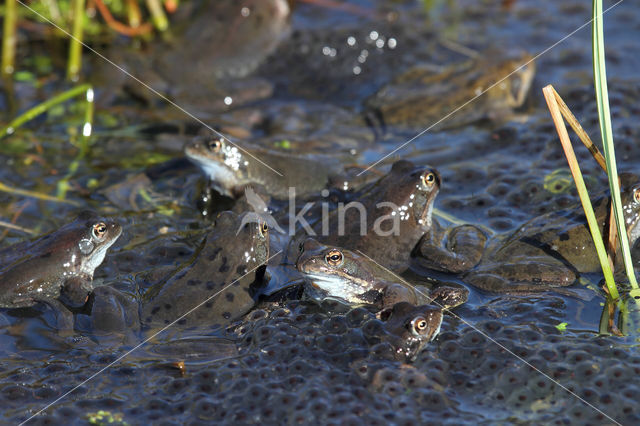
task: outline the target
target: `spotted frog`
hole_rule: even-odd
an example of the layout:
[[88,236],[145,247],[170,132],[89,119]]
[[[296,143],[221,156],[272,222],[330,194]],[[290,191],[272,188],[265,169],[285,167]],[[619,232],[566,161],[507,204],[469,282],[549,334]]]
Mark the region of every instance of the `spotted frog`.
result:
[[168,278],[151,287],[144,295],[142,303],[141,316],[142,323],[148,326],[163,326],[176,321],[179,326],[203,325],[212,326],[226,324],[242,316],[254,306],[254,286],[260,284],[264,275],[269,254],[269,236],[267,224],[254,217],[227,212],[223,212],[216,218],[214,227],[205,237],[192,259],[179,266]]
[[440,226],[432,215],[433,205],[441,185],[441,180],[437,171],[429,167],[419,167],[406,160],[401,160],[394,163],[389,173],[355,195],[357,203],[340,206],[329,214],[327,231],[323,229],[324,223],[317,223],[313,230],[324,244],[360,251],[382,265],[396,272],[402,272],[409,267],[412,253],[422,257],[426,267],[451,272],[459,272],[473,267],[480,259],[486,238],[481,231],[470,225],[446,230]]
[[376,306],[379,310],[384,310],[400,302],[407,302],[415,306],[433,303],[443,308],[451,308],[466,302],[469,293],[466,289],[440,286],[432,290],[422,287],[416,287],[362,253],[336,247],[325,246],[310,238],[306,240],[301,248],[301,252],[296,264],[298,271],[302,273],[309,285],[305,289],[305,294],[312,299],[334,298],[349,304],[364,304]]
[[535,73],[535,66],[531,56],[527,54],[516,60],[512,59],[497,61],[490,55],[484,55],[450,67],[442,71],[434,71],[433,67],[418,66],[411,68],[397,77],[365,102],[366,107],[387,126],[414,131],[421,131],[432,126],[438,130],[458,127],[483,119],[502,120],[512,115],[513,109],[522,105],[532,84]]
[[266,193],[278,199],[287,199],[290,194],[290,188],[295,188],[296,197],[320,191],[328,185],[331,177],[339,173],[342,168],[339,161],[332,157],[321,155],[298,156],[284,152],[249,146],[245,144],[240,147],[222,139],[207,137],[197,138],[185,146],[185,155],[199,167],[210,181],[213,188],[220,193],[235,198],[240,197],[248,185],[263,187]]
[[[483,259],[476,269],[472,270],[463,277],[464,281],[484,290],[501,293],[534,292],[561,288],[573,284],[581,274],[600,271],[600,265],[582,208],[578,208],[553,212],[535,218],[523,225],[510,236],[493,241]],[[636,175],[629,173],[620,174],[623,209],[629,241],[632,246],[640,235],[640,179]],[[609,205],[609,197],[602,197],[594,203],[594,208],[601,232],[606,241],[605,223],[608,223]],[[621,269],[621,255],[616,255],[617,270]]]
[[29,307],[39,302],[45,302],[51,305],[57,305],[57,299],[61,297],[68,305],[83,306],[91,290],[94,271],[103,261],[108,248],[121,236],[122,228],[116,221],[98,216],[92,212],[83,212],[72,222],[63,226],[57,230],[32,241],[20,243],[6,248],[0,252],[0,259],[3,266],[0,273],[0,307],[9,308]]

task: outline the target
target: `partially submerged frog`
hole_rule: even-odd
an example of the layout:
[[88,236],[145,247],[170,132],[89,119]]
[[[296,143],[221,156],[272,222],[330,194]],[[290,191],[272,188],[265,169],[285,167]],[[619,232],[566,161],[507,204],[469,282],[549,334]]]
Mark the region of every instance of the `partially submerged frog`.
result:
[[440,331],[443,318],[442,310],[435,306],[431,305],[424,305],[416,306],[406,302],[400,302],[381,312],[381,320],[385,321],[384,328],[393,338],[390,343],[394,346],[396,359],[402,362],[408,362],[413,361],[424,348],[430,342],[437,336]]
[[531,56],[527,54],[516,60],[512,59],[494,62],[484,54],[478,60],[469,60],[461,64],[454,65],[442,72],[433,71],[433,67],[416,66],[404,72],[366,101],[365,105],[380,118],[385,126],[391,126],[416,131],[420,131],[433,125],[437,129],[454,128],[483,119],[503,120],[513,114],[513,110],[523,104],[530,88],[535,74],[535,66]]
[[116,221],[98,216],[91,212],[83,212],[72,222],[52,232],[33,241],[16,244],[1,251],[0,256],[3,265],[0,274],[0,307],[11,308],[29,307],[41,302],[57,305],[56,300],[62,295],[68,304],[76,306],[83,305],[92,289],[93,272],[103,261],[108,248],[121,236],[122,228]]
[[[290,8],[286,0],[219,0],[187,2],[178,9],[171,24],[171,34],[144,46],[144,51],[115,44],[111,56],[134,75],[158,92],[175,101],[181,108],[199,117],[226,110],[269,97],[273,92],[273,84],[267,80],[250,75],[278,46],[289,32]],[[124,79],[125,75],[110,64],[106,66],[99,64],[98,68],[106,84],[120,84],[137,99],[152,103],[155,99],[138,81],[134,82]]]
[[194,163],[199,166],[214,188],[222,194],[235,198],[241,196],[248,185],[262,187],[270,195],[278,199],[288,199],[291,188],[295,189],[297,197],[320,191],[328,185],[331,177],[340,172],[341,168],[340,162],[333,157],[316,155],[298,156],[278,151],[244,145],[239,147],[219,138],[207,136],[197,138],[185,146],[185,155]]
[[[506,238],[494,241],[478,267],[465,275],[464,281],[484,290],[501,293],[532,292],[558,289],[573,284],[581,274],[600,271],[601,268],[582,208],[578,208],[553,212],[535,218],[521,226],[516,232]],[[635,243],[640,235],[640,179],[636,175],[629,173],[620,173],[621,194],[627,232],[631,246]],[[609,197],[603,197],[593,204],[601,233],[605,239],[608,232],[604,232],[610,208]],[[621,256],[616,255],[617,271],[621,266]]]
[[466,302],[469,293],[466,289],[440,286],[432,290],[422,287],[416,287],[363,254],[342,248],[325,246],[312,239],[307,239],[301,248],[301,252],[296,264],[297,270],[303,274],[309,285],[305,288],[305,294],[312,299],[332,298],[351,304],[362,304],[373,305],[379,310],[387,309],[399,302],[407,302],[413,305],[424,305],[432,302],[442,308],[451,308]]
[[267,224],[257,218],[250,219],[247,215],[237,215],[231,212],[222,212],[216,219],[214,228],[208,233],[191,260],[179,266],[171,276],[150,288],[144,295],[141,310],[141,322],[148,326],[166,325],[176,321],[179,326],[205,325],[212,327],[229,323],[248,312],[254,305],[254,286],[260,284],[265,272],[266,262],[269,256],[269,237]]
[[319,240],[329,245],[361,251],[382,265],[396,272],[402,272],[408,268],[412,252],[426,258],[425,267],[451,272],[458,272],[472,268],[480,259],[486,238],[482,232],[470,225],[445,231],[432,216],[433,205],[441,185],[440,175],[434,168],[417,166],[407,160],[401,160],[394,163],[389,173],[366,188],[355,196],[357,203],[340,206],[329,214],[328,223],[328,233],[323,230],[324,223],[318,223],[314,228]]

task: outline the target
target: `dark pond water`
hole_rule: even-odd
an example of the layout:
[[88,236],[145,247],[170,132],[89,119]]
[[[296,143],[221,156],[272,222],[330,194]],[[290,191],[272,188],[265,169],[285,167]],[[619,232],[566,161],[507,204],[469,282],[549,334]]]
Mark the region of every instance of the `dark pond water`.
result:
[[[588,301],[552,293],[513,296],[484,293],[469,285],[469,301],[445,316],[439,337],[409,366],[395,361],[386,345],[368,337],[367,325],[373,317],[361,309],[345,312],[294,301],[262,305],[228,331],[193,335],[172,327],[127,355],[150,334],[129,329],[103,335],[92,334],[87,310],[76,312],[74,333],[59,333],[53,313],[46,307],[0,311],[0,394],[3,422],[18,424],[53,403],[29,423],[86,424],[86,414],[108,409],[130,424],[230,423],[417,424],[557,423],[568,424],[637,423],[640,362],[634,327],[627,337],[602,336],[598,331],[604,297],[596,291]],[[488,121],[493,104],[480,98],[450,117],[476,114],[483,120],[427,131],[374,167],[384,173],[397,158],[437,167],[443,182],[435,207],[465,222],[483,226],[495,234],[512,232],[532,217],[577,203],[576,192],[548,183],[556,176],[567,176],[566,162],[540,90],[551,82],[595,141],[599,139],[591,66],[590,1],[357,1],[350,12],[303,3],[282,19],[272,10],[257,28],[237,25],[223,3],[214,14],[222,20],[193,20],[191,33],[176,23],[178,50],[156,43],[132,54],[128,40],[117,39],[94,48],[152,86],[164,92],[201,121],[242,141],[301,154],[332,154],[346,163],[372,164],[421,132],[399,128],[368,113],[366,101],[401,72],[418,63],[445,72],[469,60],[469,51],[483,53],[476,69],[488,69],[510,57],[535,56],[536,72],[528,98],[513,116]],[[19,225],[46,233],[71,220],[78,211],[89,208],[120,219],[125,231],[96,272],[95,279],[134,300],[142,297],[154,273],[175,267],[191,258],[211,220],[201,215],[198,198],[205,183],[199,170],[183,159],[182,146],[201,130],[202,125],[87,51],[84,77],[96,87],[96,115],[91,149],[71,180],[67,199],[75,204],[55,203],[0,192],[0,218],[9,219],[19,212]],[[51,194],[78,152],[68,129],[81,129],[83,105],[73,102],[27,125],[0,145],[0,181],[10,186]],[[635,172],[639,155],[640,7],[628,0],[615,6],[605,16],[609,87],[619,169]],[[52,77],[15,85],[16,98],[1,97],[5,119],[67,88],[55,58]],[[19,49],[20,61],[28,68],[32,56],[56,48],[27,31]],[[585,148],[576,149],[593,192],[606,190],[604,176]],[[443,98],[426,104],[423,116],[444,117],[456,106]],[[215,195],[210,213],[234,208],[232,199]],[[4,235],[3,246],[23,240],[26,234],[12,231]],[[273,265],[272,286],[281,287],[288,278]],[[477,95],[472,89],[455,92],[460,105]],[[171,363],[185,361],[184,373]],[[417,270],[406,275],[417,283]]]

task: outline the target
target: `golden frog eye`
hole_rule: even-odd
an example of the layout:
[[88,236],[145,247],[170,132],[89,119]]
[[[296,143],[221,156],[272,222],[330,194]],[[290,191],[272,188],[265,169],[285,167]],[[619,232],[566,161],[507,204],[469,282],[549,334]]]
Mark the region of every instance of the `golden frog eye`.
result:
[[222,149],[223,143],[222,139],[214,139],[207,142],[207,146],[209,150],[215,153],[217,153]]
[[429,173],[424,174],[422,178],[423,184],[427,187],[431,187],[435,184],[436,180],[436,176],[433,172],[429,172]]
[[260,227],[259,226],[261,236],[265,237],[268,233],[269,228],[267,223],[265,222],[261,222]]
[[424,317],[420,316],[419,316],[415,318],[414,318],[411,323],[413,333],[417,335],[425,334],[424,333],[428,327],[428,322]]
[[107,231],[107,226],[104,222],[100,222],[95,224],[94,224],[92,228],[92,232],[93,236],[97,239],[102,239],[105,235]]
[[343,259],[343,255],[340,251],[336,249],[332,249],[325,255],[325,259],[328,264],[332,266],[338,266],[342,263]]
[[640,203],[640,188],[636,188],[634,191],[633,196],[634,200],[636,203]]

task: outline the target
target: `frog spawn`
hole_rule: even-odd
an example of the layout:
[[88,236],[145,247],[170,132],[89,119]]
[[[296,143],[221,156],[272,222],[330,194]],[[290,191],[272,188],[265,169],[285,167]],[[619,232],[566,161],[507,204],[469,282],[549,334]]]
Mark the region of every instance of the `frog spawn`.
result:
[[[183,423],[194,419],[227,423],[292,424],[314,418],[323,423],[384,424],[433,419],[452,422],[509,421],[514,415],[559,424],[600,423],[610,421],[504,350],[508,349],[623,424],[640,422],[635,405],[638,386],[629,378],[629,374],[640,374],[640,353],[611,347],[606,337],[595,337],[590,333],[561,333],[553,325],[563,313],[563,300],[556,297],[538,298],[529,302],[521,299],[500,302],[495,308],[509,312],[519,311],[512,326],[496,320],[479,319],[472,327],[446,315],[440,337],[418,356],[411,367],[395,362],[393,348],[385,339],[382,322],[366,309],[358,308],[332,315],[314,306],[291,302],[285,309],[255,309],[242,321],[233,324],[228,332],[239,335],[239,355],[227,360],[187,363],[184,376],[176,369],[141,360],[144,369],[116,364],[81,395],[61,401],[38,420],[44,424],[78,418],[90,411],[105,409],[123,414],[125,420]],[[116,354],[98,350],[91,357],[92,364],[80,371],[71,368],[87,356],[83,351],[55,355],[38,369],[7,371],[6,382],[0,392],[7,419],[24,420],[22,412],[36,402],[34,408],[61,395],[70,384],[85,379],[88,372],[114,361]],[[120,392],[129,398],[127,402],[108,396],[113,386],[137,382],[135,386],[122,386]],[[137,397],[141,391],[155,396],[145,401]],[[477,318],[487,317],[487,312],[479,312]]]

